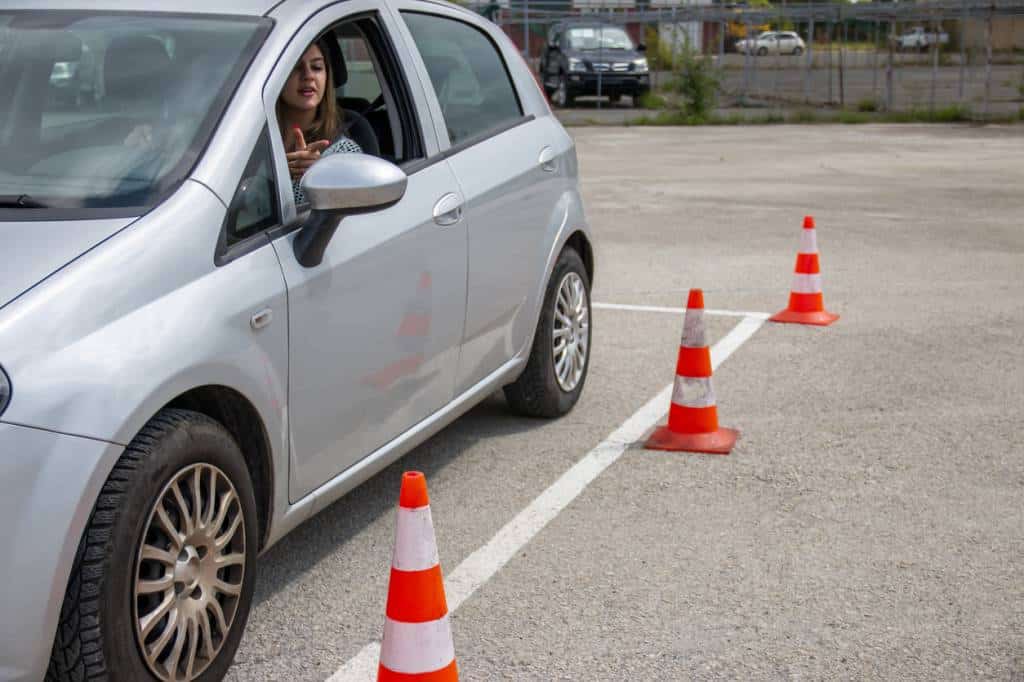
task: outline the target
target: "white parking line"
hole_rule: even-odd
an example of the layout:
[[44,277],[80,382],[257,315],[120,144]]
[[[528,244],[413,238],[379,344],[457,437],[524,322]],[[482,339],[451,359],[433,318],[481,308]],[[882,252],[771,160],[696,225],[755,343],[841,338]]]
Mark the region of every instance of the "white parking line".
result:
[[[593,302],[591,308],[600,309],[642,312],[669,313],[674,313],[683,314],[687,310],[684,308],[657,306],[650,306]],[[705,314],[717,316],[746,317],[761,319],[763,320],[768,318],[771,314],[756,312],[723,310],[719,309],[705,309]]]
[[[507,563],[526,544],[567,506],[599,475],[660,420],[667,410],[674,385],[670,383],[585,456],[500,530],[484,545],[471,554],[449,574],[445,584],[449,613],[453,612]],[[724,310],[721,314],[739,315],[743,318],[731,331],[711,348],[712,368],[716,369],[762,326],[768,315],[761,313],[730,313]],[[328,682],[371,682],[376,679],[380,650],[379,641],[369,644],[328,678]],[[640,306],[615,306],[614,309],[633,309],[648,312],[685,312],[681,309]],[[592,304],[593,307],[613,307],[609,304]]]

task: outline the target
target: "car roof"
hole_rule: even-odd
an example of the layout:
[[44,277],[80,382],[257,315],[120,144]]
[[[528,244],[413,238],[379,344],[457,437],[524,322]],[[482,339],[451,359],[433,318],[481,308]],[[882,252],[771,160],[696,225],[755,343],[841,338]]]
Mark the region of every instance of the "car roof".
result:
[[264,16],[284,0],[176,0],[172,3],[162,0],[10,0],[4,3],[3,10],[46,10],[121,11],[164,12]]
[[568,19],[557,22],[558,25],[568,28],[584,27],[603,28],[620,26],[619,24],[592,19]]

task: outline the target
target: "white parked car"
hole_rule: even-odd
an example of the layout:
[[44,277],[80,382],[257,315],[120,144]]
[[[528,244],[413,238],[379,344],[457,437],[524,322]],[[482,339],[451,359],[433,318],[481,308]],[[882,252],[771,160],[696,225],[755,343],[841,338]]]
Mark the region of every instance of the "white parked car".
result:
[[933,44],[946,45],[949,41],[949,37],[948,33],[944,32],[927,31],[924,27],[918,26],[906,31],[902,34],[894,38],[898,49],[905,50],[922,50],[930,48]]
[[744,39],[736,42],[736,51],[743,54],[749,53],[764,56],[771,54],[789,54],[799,56],[805,51],[806,46],[803,40],[794,32],[765,32],[751,39]]

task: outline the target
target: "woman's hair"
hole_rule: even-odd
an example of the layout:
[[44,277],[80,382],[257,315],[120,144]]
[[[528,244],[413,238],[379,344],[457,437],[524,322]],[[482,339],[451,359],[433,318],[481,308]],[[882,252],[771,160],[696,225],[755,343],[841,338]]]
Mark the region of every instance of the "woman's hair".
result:
[[[331,58],[331,53],[327,45],[328,37],[323,37],[313,42],[319,49],[324,59],[325,67],[325,83],[322,100],[317,107],[315,118],[310,128],[303,131],[303,135],[310,141],[324,139],[333,143],[341,127],[341,121],[343,113],[336,100],[333,79],[333,71],[334,67]],[[275,108],[281,134],[285,135],[283,116],[283,108],[282,99],[279,95]]]

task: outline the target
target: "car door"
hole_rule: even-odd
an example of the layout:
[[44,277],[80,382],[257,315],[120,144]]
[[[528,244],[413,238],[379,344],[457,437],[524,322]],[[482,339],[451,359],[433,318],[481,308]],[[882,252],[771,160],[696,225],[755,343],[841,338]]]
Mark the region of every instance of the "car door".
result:
[[[392,38],[396,20],[369,0],[349,0],[321,13],[294,38],[264,90],[264,105],[276,127],[275,102],[290,70],[313,39],[343,18],[358,18],[381,30],[372,60],[379,66],[389,64],[386,101],[395,116],[410,116],[404,137],[419,134],[421,145],[404,138],[404,157],[399,159],[409,179],[403,198],[391,207],[343,218],[319,265],[305,268],[293,253],[297,230],[273,240],[288,285],[290,345],[289,409],[291,428],[291,471],[289,491],[293,502],[361,460],[451,401],[464,325],[467,251],[466,230],[460,209],[462,197],[451,166],[437,155],[438,146],[431,119],[427,116],[423,85],[408,70]],[[280,176],[288,178],[280,134],[273,135]],[[287,192],[281,200],[301,223],[301,210]],[[346,72],[372,72],[371,65],[349,64]],[[426,164],[427,155],[440,161]]]
[[466,390],[528,349],[536,322],[536,298],[549,245],[545,237],[560,218],[558,201],[563,186],[556,171],[557,161],[572,145],[549,111],[538,117],[523,110],[517,83],[510,74],[505,60],[519,58],[498,44],[464,12],[444,9],[437,5],[400,0],[396,4],[427,75],[442,126],[438,133],[465,197],[468,220],[469,260],[466,325],[456,391]]

